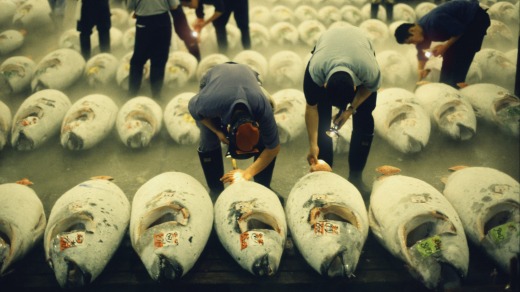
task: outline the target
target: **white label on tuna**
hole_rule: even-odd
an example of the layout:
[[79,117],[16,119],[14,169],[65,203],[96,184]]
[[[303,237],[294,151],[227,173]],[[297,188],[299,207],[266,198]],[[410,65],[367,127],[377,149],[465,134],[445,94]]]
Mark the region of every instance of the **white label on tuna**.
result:
[[83,247],[85,243],[85,234],[84,230],[79,232],[73,232],[66,234],[59,235],[60,252],[61,251],[62,251],[69,248],[78,247]]
[[251,246],[263,246],[265,237],[263,232],[249,231],[241,234],[240,235],[241,250]]
[[335,235],[339,235],[340,233],[340,226],[331,222],[325,221],[318,221],[314,226],[314,233],[318,235],[328,235],[326,234]]
[[179,238],[180,236],[178,231],[170,231],[172,232],[167,232],[155,234],[153,239],[155,248],[160,248],[166,246],[177,246],[179,243]]

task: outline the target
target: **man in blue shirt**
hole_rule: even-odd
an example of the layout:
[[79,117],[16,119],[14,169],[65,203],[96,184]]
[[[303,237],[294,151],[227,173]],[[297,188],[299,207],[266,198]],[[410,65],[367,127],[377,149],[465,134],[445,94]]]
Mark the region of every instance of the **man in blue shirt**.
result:
[[417,49],[419,79],[426,77],[429,72],[423,68],[428,58],[425,54],[430,48],[432,41],[443,43],[431,48],[431,55],[436,56],[442,56],[443,58],[440,81],[454,87],[463,86],[472,61],[475,55],[480,49],[490,23],[489,15],[479,5],[478,1],[455,0],[439,5],[421,18],[417,23],[403,23],[395,30],[395,38],[399,44],[415,44]]
[[374,133],[374,121],[372,113],[376,105],[377,91],[381,84],[381,74],[379,66],[376,60],[374,48],[363,30],[357,27],[352,26],[330,29],[324,32],[318,40],[305,72],[303,88],[307,103],[305,117],[310,147],[307,159],[311,166],[317,163],[318,158],[323,160],[333,167],[333,139],[326,134],[331,125],[332,111],[332,106],[337,107],[340,111],[333,121],[340,128],[352,116],[354,121],[349,153],[349,167],[350,171],[348,180],[356,186],[364,196],[368,196],[369,188],[362,182],[362,173],[367,161]]
[[[257,182],[269,188],[275,163],[276,157],[280,149],[280,145],[277,127],[272,106],[266,94],[261,87],[256,73],[246,65],[233,63],[230,62],[214,66],[201,79],[199,93],[190,100],[188,108],[200,129],[200,143],[198,151],[200,160],[207,183],[212,195],[219,194],[224,188],[223,183],[232,183],[238,179],[250,180],[252,178]],[[254,157],[254,162],[246,170],[236,169],[224,174],[221,146],[221,142],[229,146],[229,155],[234,158],[243,159]]]

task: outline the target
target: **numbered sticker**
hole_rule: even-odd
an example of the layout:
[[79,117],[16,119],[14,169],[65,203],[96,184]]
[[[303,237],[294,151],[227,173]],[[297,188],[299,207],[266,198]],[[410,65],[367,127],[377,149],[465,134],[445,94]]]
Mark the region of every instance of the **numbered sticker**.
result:
[[263,232],[245,232],[241,234],[240,235],[241,250],[251,246],[263,246],[265,237]]
[[65,234],[59,235],[58,238],[59,236],[60,251],[62,251],[69,248],[79,247],[83,247],[85,243],[85,234],[84,230],[79,232],[73,232]]
[[416,244],[416,247],[420,254],[425,257],[428,257],[441,251],[442,247],[442,242],[440,236],[437,235],[420,241]]
[[517,235],[515,236],[520,236],[520,231],[518,227],[518,224],[513,222],[509,222],[502,225],[497,226],[493,228],[488,232],[495,243],[500,243],[508,239],[515,234]]
[[177,246],[179,243],[179,232],[175,231],[170,231],[172,232],[167,232],[155,234],[153,239],[154,241],[154,245],[155,249],[167,246]]
[[318,235],[327,235],[325,234],[332,235],[339,235],[340,233],[340,226],[331,222],[325,221],[318,221],[314,226],[314,233]]

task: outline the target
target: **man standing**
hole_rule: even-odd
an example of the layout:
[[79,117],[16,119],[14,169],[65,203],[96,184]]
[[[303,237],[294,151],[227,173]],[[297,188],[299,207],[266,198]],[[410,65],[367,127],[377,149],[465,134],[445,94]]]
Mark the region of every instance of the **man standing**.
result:
[[81,53],[87,62],[91,56],[91,41],[90,39],[93,27],[96,26],[99,38],[99,47],[101,52],[110,52],[110,41],[111,15],[110,11],[109,0],[81,0],[80,5],[80,17],[77,23],[77,29],[80,33],[80,41]]
[[[214,66],[203,77],[200,83],[200,92],[189,101],[189,110],[200,129],[200,144],[198,150],[200,160],[206,180],[212,194],[219,194],[224,188],[224,183],[232,183],[237,180],[243,179],[248,180],[252,178],[257,182],[269,188],[277,154],[279,153],[280,145],[277,127],[271,103],[259,84],[257,74],[247,66],[230,62]],[[232,158],[243,159],[254,157],[254,161],[246,170],[236,169],[224,174],[221,146],[221,142],[228,145],[229,149],[228,153]]]
[[[435,56],[443,56],[440,82],[456,87],[464,84],[466,76],[475,55],[480,49],[490,23],[489,15],[479,6],[479,2],[475,0],[454,0],[438,6],[425,15],[416,23],[403,23],[395,30],[395,38],[399,44],[415,44],[417,49],[419,79],[426,77],[429,71],[424,69],[425,64],[428,59],[427,52]],[[432,41],[443,43],[431,48],[431,52],[429,52]]]
[[364,32],[359,28],[352,26],[330,29],[324,32],[318,40],[305,71],[303,88],[307,103],[305,117],[310,147],[307,159],[311,166],[317,163],[319,157],[333,167],[333,140],[326,133],[331,126],[332,106],[336,107],[341,111],[332,122],[340,128],[352,115],[353,119],[353,131],[351,139],[349,155],[349,167],[350,171],[348,180],[352,183],[365,195],[370,191],[362,182],[362,173],[367,161],[374,133],[374,122],[372,114],[376,104],[377,91],[381,83],[381,76],[380,69],[375,57],[375,52],[371,43]]
[[149,58],[151,62],[150,78],[152,97],[158,99],[160,96],[164,81],[165,68],[168,59],[172,34],[171,10],[178,8],[179,0],[148,0],[144,1],[140,0],[129,0],[127,4],[128,9],[133,11],[136,18],[136,29],[134,51],[130,62],[129,83],[129,94],[132,98],[137,95],[141,86],[144,65]]

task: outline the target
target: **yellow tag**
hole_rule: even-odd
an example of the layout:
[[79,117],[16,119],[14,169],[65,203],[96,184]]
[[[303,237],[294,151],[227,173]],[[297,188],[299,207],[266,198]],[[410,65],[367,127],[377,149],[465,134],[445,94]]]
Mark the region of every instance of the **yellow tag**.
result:
[[436,253],[441,251],[442,247],[442,242],[440,236],[437,235],[420,241],[416,244],[416,247],[419,253],[424,257],[428,257]]

